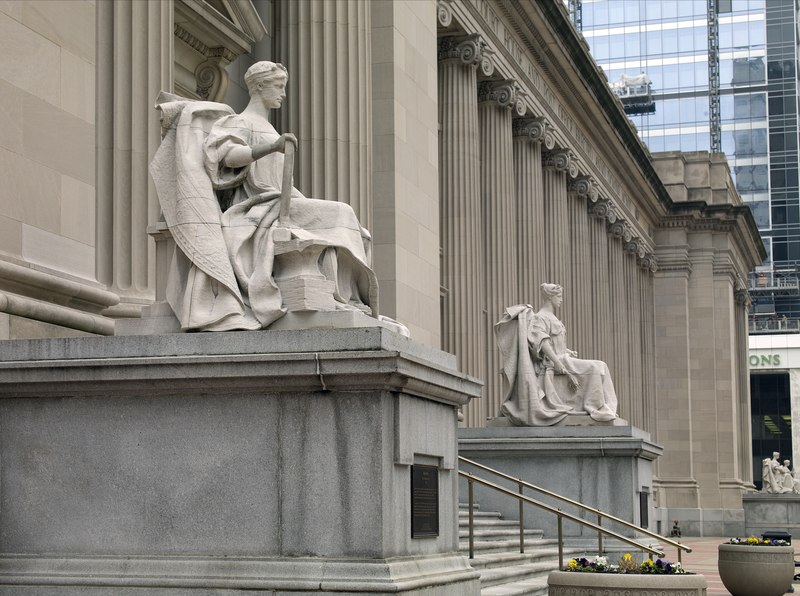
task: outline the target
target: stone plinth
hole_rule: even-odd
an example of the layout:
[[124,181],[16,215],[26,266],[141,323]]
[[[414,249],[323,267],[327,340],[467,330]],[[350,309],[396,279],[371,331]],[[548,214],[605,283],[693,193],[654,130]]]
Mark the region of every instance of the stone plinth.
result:
[[[463,428],[458,430],[460,455],[546,489],[596,508],[632,523],[641,524],[640,500],[642,492],[647,494],[648,521],[652,523],[652,463],[663,452],[660,446],[651,441],[649,434],[633,426],[561,426],[557,427],[517,427]],[[515,499],[475,484],[475,498],[483,510],[500,511],[507,519],[519,519],[518,504]],[[555,538],[557,534],[556,516],[532,506],[525,506],[525,527],[543,529],[546,538]],[[573,523],[564,522],[564,537],[596,539],[596,532],[584,529]],[[525,488],[526,495],[574,514],[577,509]],[[465,465],[461,468],[518,491],[517,486]],[[606,522],[602,524],[628,537],[631,531]],[[466,489],[462,485],[461,494],[466,495]],[[596,522],[596,518],[588,517],[589,521]]]
[[750,536],[759,536],[765,532],[778,531],[787,532],[793,536],[795,540],[800,537],[800,495],[792,494],[769,494],[757,492],[743,495],[745,535]]
[[[479,383],[455,370],[455,357],[423,346],[379,328],[364,329],[250,332],[3,342],[0,346],[0,594],[139,594],[232,594],[245,589],[257,594],[338,593],[478,594],[477,575],[458,552],[456,445],[457,408],[481,392]],[[439,536],[431,538],[411,538],[410,466],[423,464],[439,469]]]

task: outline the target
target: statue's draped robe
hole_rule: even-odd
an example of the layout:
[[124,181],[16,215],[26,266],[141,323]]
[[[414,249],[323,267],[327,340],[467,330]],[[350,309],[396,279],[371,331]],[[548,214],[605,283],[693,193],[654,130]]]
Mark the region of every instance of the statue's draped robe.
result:
[[[581,359],[571,356],[566,345],[566,328],[553,313],[545,311],[536,312],[528,305],[517,305],[507,309],[502,320],[494,328],[503,363],[503,371],[509,387],[501,412],[516,425],[552,425],[562,420],[574,408],[581,408],[597,421],[608,421],[616,418],[617,398],[607,365],[603,361]],[[553,364],[541,348],[548,341],[568,372],[580,385],[573,389],[565,381],[567,377],[554,374]]]
[[[273,153],[243,168],[229,168],[224,165],[225,156],[234,147],[249,147],[274,141],[280,136],[268,122],[236,114],[226,105],[210,102],[172,101],[160,104],[163,127],[168,131],[150,167],[165,219],[177,246],[167,289],[167,299],[185,330],[218,330],[266,328],[285,313],[279,289],[273,278],[275,251],[273,233],[278,222],[283,153]],[[377,280],[368,265],[369,235],[361,226],[349,205],[332,201],[307,199],[293,188],[290,215],[292,236],[327,247],[320,262],[321,273],[336,283],[336,308],[362,310],[366,304],[377,317]],[[216,193],[223,195],[230,206],[223,213]],[[339,276],[340,265],[347,270],[346,275]]]

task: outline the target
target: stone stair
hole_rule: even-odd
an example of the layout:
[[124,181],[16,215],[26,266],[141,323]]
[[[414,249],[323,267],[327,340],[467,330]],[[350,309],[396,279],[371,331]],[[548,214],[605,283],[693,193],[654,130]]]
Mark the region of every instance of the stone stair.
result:
[[[524,530],[525,553],[519,553],[519,525],[517,521],[503,519],[499,512],[482,511],[476,503],[474,511],[475,532],[474,537],[475,557],[469,563],[481,573],[481,596],[547,596],[547,575],[558,568],[558,549],[557,540],[545,539],[541,530]],[[468,555],[469,549],[468,512],[467,504],[459,504],[459,546],[461,551]],[[582,554],[581,550],[564,547],[565,560],[575,554]]]

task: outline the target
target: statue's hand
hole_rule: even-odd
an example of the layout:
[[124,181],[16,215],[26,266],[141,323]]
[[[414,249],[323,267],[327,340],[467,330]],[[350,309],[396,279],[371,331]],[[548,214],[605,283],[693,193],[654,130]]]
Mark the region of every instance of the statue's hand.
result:
[[297,139],[295,135],[291,133],[283,133],[273,144],[273,151],[285,152],[286,143],[292,143],[296,149],[298,144]]
[[577,352],[573,350],[567,349],[566,351],[569,356],[573,357],[577,357],[578,355],[578,353]]
[[555,373],[561,375],[566,374],[566,369],[560,359],[557,359],[553,361],[553,368]]

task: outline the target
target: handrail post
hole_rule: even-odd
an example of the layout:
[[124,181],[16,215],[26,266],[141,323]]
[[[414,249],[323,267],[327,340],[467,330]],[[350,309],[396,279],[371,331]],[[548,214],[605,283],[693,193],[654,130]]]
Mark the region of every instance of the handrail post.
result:
[[[680,564],[682,564],[682,549],[679,547],[677,549],[677,562]],[[679,546],[680,544],[680,541],[678,541]]]
[[469,558],[474,560],[474,497],[473,480],[470,476],[468,479],[468,514],[469,536]]
[[562,515],[558,514],[557,517],[558,548],[559,570],[560,571],[564,570],[563,553],[563,536],[562,519]]
[[[603,539],[602,532],[598,529],[598,556],[603,556]],[[600,526],[602,525],[602,516],[599,512],[597,515],[597,525]]]
[[[519,513],[519,533],[520,549],[520,553],[524,553],[525,546],[524,545],[524,503],[521,499],[518,501]],[[519,490],[519,494],[523,496],[523,486],[522,482],[518,482]]]

